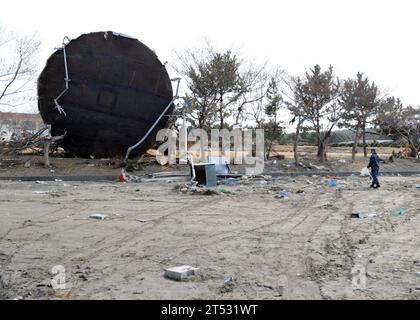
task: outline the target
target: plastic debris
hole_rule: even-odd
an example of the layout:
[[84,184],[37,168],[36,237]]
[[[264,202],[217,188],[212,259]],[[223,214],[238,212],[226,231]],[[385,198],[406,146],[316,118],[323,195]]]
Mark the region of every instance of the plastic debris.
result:
[[185,265],[183,266],[179,266],[171,268],[165,270],[165,277],[176,280],[180,281],[185,279],[191,276],[198,274],[200,269],[190,266]]
[[233,277],[226,277],[224,280],[224,284],[227,284],[235,282],[234,281]]
[[42,181],[38,180],[34,182],[36,182],[36,184],[44,184],[44,185],[48,183],[46,181]]
[[89,218],[101,220],[104,220],[107,216],[108,215],[100,214],[93,214],[89,216]]
[[348,162],[346,160],[342,159],[341,159],[337,161],[341,164],[345,164]]
[[337,180],[335,179],[329,179],[328,182],[328,184],[330,187],[337,186]]
[[351,216],[351,218],[357,218],[362,219],[369,218],[377,216],[377,214],[373,213],[352,213]]
[[289,196],[289,192],[285,190],[282,190],[279,194],[285,197]]
[[31,167],[31,160],[29,160],[25,162],[24,167],[27,168]]
[[392,214],[395,216],[402,216],[404,213],[404,208],[400,208],[400,209]]
[[368,168],[366,167],[365,167],[361,170],[360,175],[360,176],[364,177],[366,176],[370,176],[370,172]]
[[221,193],[227,193],[225,194],[230,193],[230,191],[222,186],[219,186],[218,189]]

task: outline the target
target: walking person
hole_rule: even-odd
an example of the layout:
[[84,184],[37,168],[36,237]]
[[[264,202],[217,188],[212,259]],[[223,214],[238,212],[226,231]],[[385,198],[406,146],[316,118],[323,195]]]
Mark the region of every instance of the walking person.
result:
[[372,183],[370,187],[376,189],[380,187],[379,181],[378,178],[380,166],[379,163],[380,160],[378,155],[377,154],[375,149],[371,149],[371,155],[369,163],[367,167],[371,169]]

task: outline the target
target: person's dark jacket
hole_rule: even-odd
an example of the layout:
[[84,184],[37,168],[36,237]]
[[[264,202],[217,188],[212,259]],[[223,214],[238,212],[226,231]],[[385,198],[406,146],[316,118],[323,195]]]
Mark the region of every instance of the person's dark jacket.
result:
[[375,153],[371,155],[369,163],[367,167],[370,168],[372,168],[374,170],[379,170],[379,164],[380,160],[378,155]]

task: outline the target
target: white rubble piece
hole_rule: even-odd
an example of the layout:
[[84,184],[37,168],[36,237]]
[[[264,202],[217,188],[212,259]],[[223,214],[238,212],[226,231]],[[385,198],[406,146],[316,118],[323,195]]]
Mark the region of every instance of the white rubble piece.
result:
[[104,220],[107,216],[108,215],[100,214],[93,214],[89,216],[90,218],[95,219]]
[[365,167],[361,170],[360,175],[360,176],[364,177],[365,176],[370,176],[370,172],[368,168]]
[[165,277],[176,280],[180,281],[185,279],[191,276],[196,275],[199,273],[199,268],[196,268],[191,266],[183,265],[185,266],[180,266],[174,267],[167,269],[165,269]]

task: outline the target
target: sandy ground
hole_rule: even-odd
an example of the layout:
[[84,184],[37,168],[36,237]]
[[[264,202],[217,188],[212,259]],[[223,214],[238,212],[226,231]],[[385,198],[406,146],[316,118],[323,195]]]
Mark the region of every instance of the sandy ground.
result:
[[[230,192],[211,195],[195,194],[184,190],[181,182],[104,183],[49,182],[45,183],[0,181],[0,298],[47,299],[392,299],[420,299],[420,188],[420,177],[383,177],[381,190],[368,189],[369,179],[356,177],[338,180],[337,187],[329,187],[324,177],[300,177],[273,180],[241,181],[235,186],[223,185]],[[180,283],[163,277],[164,269],[184,264],[199,267],[202,273]],[[65,267],[66,289],[54,290],[51,286],[52,268],[57,265]],[[377,215],[364,219],[349,218],[354,212],[373,213]],[[283,188],[291,192],[288,199],[275,197]],[[88,217],[96,213],[109,215],[105,220],[95,220]],[[406,209],[401,217],[392,214],[400,208]]]

